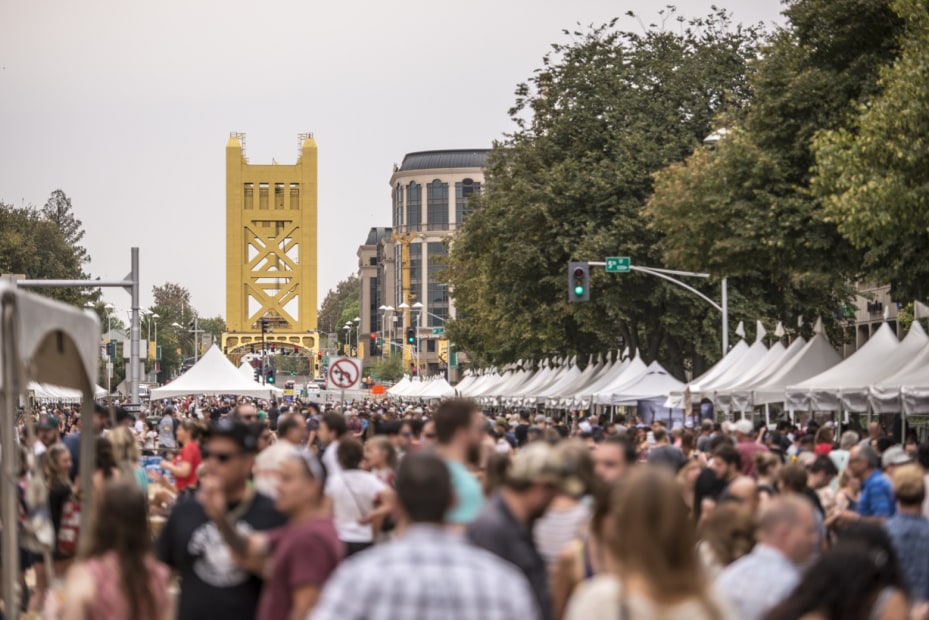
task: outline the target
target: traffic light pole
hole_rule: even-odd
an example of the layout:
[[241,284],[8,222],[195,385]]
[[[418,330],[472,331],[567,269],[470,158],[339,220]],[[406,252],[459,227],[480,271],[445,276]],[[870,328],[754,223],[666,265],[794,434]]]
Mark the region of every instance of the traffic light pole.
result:
[[[729,350],[728,317],[728,295],[727,278],[723,278],[721,282],[721,304],[719,304],[701,292],[672,276],[693,277],[706,279],[711,278],[710,274],[639,266],[630,264],[629,270],[656,276],[679,286],[699,297],[721,313],[722,325],[722,353],[724,357]],[[596,261],[591,261],[587,264],[594,266],[606,266],[606,262]]]

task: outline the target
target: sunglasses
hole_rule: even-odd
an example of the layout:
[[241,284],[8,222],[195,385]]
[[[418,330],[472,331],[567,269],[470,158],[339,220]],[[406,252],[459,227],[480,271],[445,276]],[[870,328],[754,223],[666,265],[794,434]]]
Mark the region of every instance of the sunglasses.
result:
[[206,461],[209,460],[215,460],[222,464],[226,463],[240,454],[241,453],[229,452],[220,452],[203,449],[201,452],[202,460]]

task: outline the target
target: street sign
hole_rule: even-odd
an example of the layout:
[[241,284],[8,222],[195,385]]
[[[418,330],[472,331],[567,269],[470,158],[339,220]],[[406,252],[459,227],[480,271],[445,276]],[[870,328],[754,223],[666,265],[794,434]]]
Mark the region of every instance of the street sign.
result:
[[629,273],[631,262],[630,257],[607,257],[605,261],[605,271],[608,273]]
[[449,340],[439,340],[437,352],[439,361],[442,363],[448,363],[449,344]]
[[445,333],[445,328],[443,327],[437,327],[433,328],[432,333],[434,335],[441,335]]
[[346,390],[355,388],[359,384],[361,376],[361,365],[360,360],[354,358],[344,357],[338,357],[333,359],[329,366],[327,383],[332,388],[339,390]]

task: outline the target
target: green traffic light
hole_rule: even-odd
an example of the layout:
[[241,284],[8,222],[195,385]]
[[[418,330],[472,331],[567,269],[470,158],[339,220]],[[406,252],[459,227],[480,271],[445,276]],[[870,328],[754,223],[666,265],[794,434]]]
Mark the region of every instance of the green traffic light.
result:
[[574,291],[576,296],[582,296],[584,293],[584,287],[580,285],[576,285],[578,286],[575,286]]
[[267,379],[267,383],[273,384],[274,382],[275,384],[275,377],[273,376],[269,376]]

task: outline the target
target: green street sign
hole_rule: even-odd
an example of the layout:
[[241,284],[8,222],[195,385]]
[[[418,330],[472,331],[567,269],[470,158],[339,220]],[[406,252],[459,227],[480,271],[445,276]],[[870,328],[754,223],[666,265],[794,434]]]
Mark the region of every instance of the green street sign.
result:
[[608,273],[629,273],[631,264],[630,257],[607,257],[605,261],[605,271]]
[[441,335],[445,333],[445,328],[443,327],[434,327],[432,333],[434,335]]

